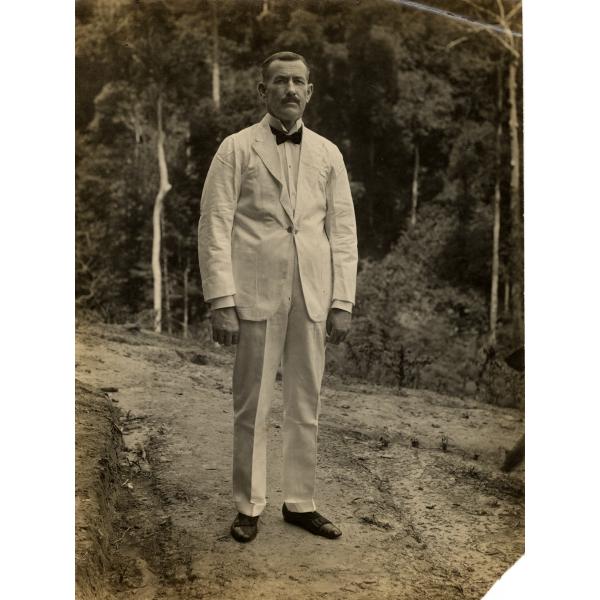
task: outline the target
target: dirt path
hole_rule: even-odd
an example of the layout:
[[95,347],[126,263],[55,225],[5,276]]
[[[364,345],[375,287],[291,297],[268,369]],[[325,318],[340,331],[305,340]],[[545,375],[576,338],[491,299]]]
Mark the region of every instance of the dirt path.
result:
[[[284,523],[280,517],[281,391],[278,384],[273,410],[269,454],[269,504],[261,519],[259,535],[252,544],[239,545],[227,534],[234,512],[231,497],[231,354],[208,345],[111,326],[88,326],[78,329],[77,378],[88,386],[119,388],[111,396],[119,408],[127,455],[123,466],[122,497],[117,508],[121,517],[113,547],[115,560],[110,585],[114,598],[143,600],[208,598],[329,599],[444,599],[479,598],[524,551],[523,469],[507,476],[498,471],[502,449],[510,447],[523,431],[522,413],[418,390],[398,394],[368,385],[352,386],[331,382],[324,388],[319,443],[319,508],[340,526],[345,534],[339,541],[322,540]],[[442,435],[448,438],[447,452],[442,451]]]

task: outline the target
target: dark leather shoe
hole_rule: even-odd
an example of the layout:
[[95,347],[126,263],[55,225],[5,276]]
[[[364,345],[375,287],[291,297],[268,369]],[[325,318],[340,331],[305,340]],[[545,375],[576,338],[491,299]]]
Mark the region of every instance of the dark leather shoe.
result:
[[239,512],[233,523],[230,530],[232,537],[239,542],[244,543],[250,542],[256,537],[258,529],[258,522],[259,516],[251,517]]
[[289,510],[284,503],[281,510],[285,521],[298,526],[306,530],[315,535],[318,535],[330,539],[335,539],[341,536],[342,532],[326,518],[316,511],[306,512],[294,512]]

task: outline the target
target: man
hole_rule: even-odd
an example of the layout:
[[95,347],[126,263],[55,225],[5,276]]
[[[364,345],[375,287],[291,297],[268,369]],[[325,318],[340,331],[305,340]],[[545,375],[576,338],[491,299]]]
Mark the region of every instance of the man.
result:
[[284,422],[283,427],[283,518],[317,535],[336,539],[342,532],[317,511],[314,499],[318,420],[326,341],[337,344],[348,334],[355,295],[357,259],[356,226],[348,179],[341,154],[335,145],[303,126],[302,116],[314,90],[305,58],[292,52],[279,52],[264,60],[258,91],[268,112],[260,122],[224,139],[212,162],[203,189],[199,230],[199,256],[205,301],[210,302],[213,339],[223,345],[237,344],[233,381],[234,427],[233,460],[233,493],[238,514],[230,530],[234,539],[245,543],[255,538],[259,517],[266,504],[266,442],[268,417],[278,365],[283,361]]

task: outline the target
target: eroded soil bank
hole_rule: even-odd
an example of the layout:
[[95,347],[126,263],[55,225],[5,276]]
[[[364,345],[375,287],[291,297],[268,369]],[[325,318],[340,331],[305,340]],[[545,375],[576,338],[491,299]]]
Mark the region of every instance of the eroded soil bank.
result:
[[[480,599],[496,580],[524,552],[524,480],[522,467],[510,475],[499,471],[504,448],[510,448],[523,432],[522,412],[419,390],[395,390],[328,380],[324,389],[319,442],[319,509],[343,529],[343,538],[333,541],[317,538],[284,523],[280,515],[281,393],[279,382],[273,409],[269,454],[269,504],[261,519],[259,537],[249,545],[239,545],[227,533],[235,513],[231,501],[231,353],[212,345],[113,326],[88,325],[77,328],[77,359],[78,395],[97,418],[95,429],[78,427],[78,517],[93,489],[96,520],[78,523],[77,543],[79,598],[92,589],[96,597],[143,599],[243,598],[288,599]],[[92,569],[85,566],[86,553],[97,558]]]

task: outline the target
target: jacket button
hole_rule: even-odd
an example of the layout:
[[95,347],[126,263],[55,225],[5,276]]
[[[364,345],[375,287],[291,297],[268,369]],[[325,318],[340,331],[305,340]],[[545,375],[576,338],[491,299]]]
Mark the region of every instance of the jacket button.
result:
[[289,233],[293,233],[294,231],[293,227],[291,226],[290,225],[287,229],[288,234]]

